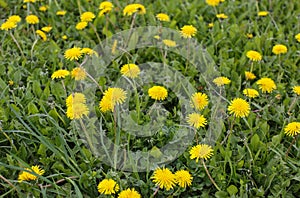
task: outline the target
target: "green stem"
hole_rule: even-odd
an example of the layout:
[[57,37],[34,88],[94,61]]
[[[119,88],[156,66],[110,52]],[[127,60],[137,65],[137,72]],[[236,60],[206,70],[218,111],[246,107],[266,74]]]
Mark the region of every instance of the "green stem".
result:
[[97,30],[93,23],[90,23],[91,26],[94,32],[95,33],[99,43],[101,46],[101,40],[98,33],[97,34]]
[[23,51],[18,42],[10,30],[10,36],[11,36],[13,40],[16,44],[21,53],[22,57],[25,58]]
[[222,191],[221,190],[215,182],[211,176],[209,172],[203,159],[201,159],[202,165],[203,165],[208,176],[210,180],[217,189],[218,191]]
[[89,134],[88,133],[84,124],[81,118],[80,120],[79,118],[80,124],[87,139],[87,142],[93,153],[95,153],[96,152],[93,146],[92,141]]
[[286,153],[285,157],[287,158],[293,144],[295,143],[298,136],[297,134],[295,137],[294,135],[294,138],[289,147]]
[[292,102],[287,112],[288,116],[290,113],[290,112],[294,106],[297,100],[297,95]]

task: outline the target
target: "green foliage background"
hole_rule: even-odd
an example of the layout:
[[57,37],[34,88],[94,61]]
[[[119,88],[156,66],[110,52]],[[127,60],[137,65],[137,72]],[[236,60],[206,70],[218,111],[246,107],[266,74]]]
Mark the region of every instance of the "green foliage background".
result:
[[[300,2],[296,0],[291,1],[269,0],[225,1],[217,7],[218,12],[228,14],[228,19],[219,21],[215,16],[215,10],[203,1],[179,0],[141,1],[148,13],[137,17],[136,26],[160,25],[154,16],[160,12],[167,13],[172,20],[168,23],[163,23],[163,26],[178,30],[184,25],[189,24],[195,26],[198,30],[196,38],[206,49],[213,59],[222,75],[231,78],[231,84],[225,87],[227,100],[242,96],[242,90],[247,86],[257,87],[254,82],[245,81],[244,72],[250,70],[250,63],[245,55],[248,50],[258,50],[263,56],[263,61],[255,63],[253,72],[259,77],[271,77],[278,87],[273,93],[262,95],[258,98],[251,100],[252,113],[246,119],[250,126],[242,119],[235,121],[233,133],[225,144],[220,145],[228,131],[233,118],[229,116],[224,121],[223,134],[214,147],[214,156],[206,162],[210,173],[222,190],[218,192],[211,183],[202,166],[189,159],[188,150],[168,166],[173,171],[183,168],[188,169],[194,177],[192,186],[179,192],[160,190],[156,197],[297,197],[300,193],[300,142],[297,138],[287,158],[286,152],[293,139],[283,134],[285,125],[291,122],[300,120],[298,98],[292,92],[292,87],[300,83],[299,69],[300,59],[300,44],[294,37],[300,30]],[[76,30],[75,26],[79,19],[80,13],[87,11],[98,13],[99,0],[91,1],[84,0],[70,1],[38,1],[30,6],[30,11],[40,17],[40,24],[34,25],[36,29],[49,25],[53,27],[46,42],[39,40],[33,48],[35,38],[31,26],[25,23],[28,10],[20,0],[0,0],[1,21],[13,14],[22,16],[22,22],[12,32],[20,44],[24,54],[24,58],[7,31],[0,31],[0,157],[0,193],[4,197],[98,197],[97,184],[106,177],[114,178],[120,185],[122,189],[133,187],[145,197],[150,197],[156,188],[150,179],[152,172],[140,173],[123,173],[106,166],[87,149],[65,114],[66,108],[65,103],[66,95],[61,83],[51,80],[51,74],[58,69],[65,68],[70,70],[75,67],[75,63],[66,60],[63,56],[65,50],[74,46],[94,48],[98,42],[91,26],[83,31]],[[111,22],[105,29],[105,17],[96,17],[93,23],[97,29],[101,39],[130,28],[130,17],[124,17],[121,10],[132,1],[113,1],[116,10],[108,14]],[[37,163],[46,171],[37,181],[18,183],[17,178],[21,170]],[[108,88],[113,80],[118,77],[119,66],[126,62],[118,60],[108,69],[106,78],[98,80],[103,89]],[[136,59],[140,62],[151,60],[161,60],[161,55],[153,49],[136,52]],[[185,74],[199,91],[205,92],[207,87],[199,81],[199,74],[191,68]],[[289,52],[279,57],[272,54],[272,47],[278,43],[286,45]],[[178,71],[183,71],[183,64],[181,58],[171,53],[168,60]],[[144,147],[146,139],[134,142],[133,148],[140,149]],[[70,77],[64,80],[70,94],[74,83]],[[169,139],[159,135],[153,138],[162,145]],[[271,12],[265,17],[257,17],[258,9]],[[49,5],[48,11],[44,12],[37,11],[40,5]],[[55,14],[60,9],[66,10],[67,14],[62,17]],[[215,23],[213,28],[207,28],[210,22]],[[253,34],[254,38],[246,38],[249,33]],[[63,34],[68,36],[67,40],[62,39]],[[56,182],[65,177],[63,183]],[[15,82],[11,86],[9,80]],[[295,99],[295,105],[290,106]],[[146,104],[141,108],[148,108]]]

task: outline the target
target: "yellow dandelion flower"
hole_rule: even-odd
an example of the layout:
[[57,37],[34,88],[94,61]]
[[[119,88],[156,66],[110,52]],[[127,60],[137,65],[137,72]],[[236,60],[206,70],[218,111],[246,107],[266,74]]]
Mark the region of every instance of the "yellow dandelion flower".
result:
[[199,159],[204,159],[206,160],[210,158],[213,154],[213,150],[211,146],[204,144],[198,144],[200,145],[193,146],[190,151],[189,154],[190,152],[190,159],[195,159],[197,163]]
[[14,85],[14,81],[10,80],[9,79],[8,83],[11,87],[12,86]]
[[197,129],[201,127],[205,127],[206,123],[207,125],[207,121],[206,119],[203,115],[196,113],[192,113],[188,115],[187,118],[187,122],[188,122],[190,126],[195,127]]
[[102,9],[99,13],[98,15],[99,17],[103,16],[108,13],[113,9],[109,8],[104,8],[106,9]]
[[37,1],[35,0],[23,0],[23,3],[35,3]]
[[194,93],[191,98],[191,106],[197,109],[197,110],[201,110],[205,108],[208,104],[208,98],[206,94],[204,93],[197,92],[199,93]]
[[90,56],[94,54],[96,55],[97,53],[95,51],[90,48],[82,48],[81,51],[82,54],[86,54]]
[[213,81],[216,85],[220,87],[221,86],[229,84],[231,81],[232,80],[230,80],[226,77],[218,77],[213,80]]
[[300,95],[300,86],[294,86],[293,88],[293,92],[298,95]]
[[262,59],[262,55],[258,52],[253,50],[251,50],[247,52],[246,55],[251,61],[260,61]]
[[102,112],[112,111],[113,113],[115,105],[118,104],[118,105],[123,103],[124,102],[126,98],[126,96],[127,92],[120,88],[110,88],[104,92],[104,95],[99,104],[99,107]]
[[89,22],[79,22],[77,23],[75,28],[78,30],[82,30],[87,27],[88,23]]
[[46,35],[43,31],[39,30],[36,30],[36,33],[41,37],[43,41],[46,41],[47,40],[47,36]]
[[217,14],[216,17],[220,19],[227,19],[229,17],[223,13],[219,13],[221,14]]
[[74,79],[75,77],[75,80],[84,80],[86,77],[86,73],[84,69],[79,67],[75,68],[71,71],[71,75]]
[[102,194],[109,195],[114,194],[119,191],[119,185],[112,179],[105,179],[101,181],[98,185],[98,192]]
[[105,112],[110,111],[112,111],[113,113],[114,107],[114,106],[111,100],[105,97],[103,97],[100,102],[99,105],[100,110],[105,113]]
[[37,164],[36,166],[32,166],[31,169],[27,168],[24,169],[28,171],[29,172],[23,171],[19,174],[18,179],[19,182],[26,181],[36,180],[38,176],[31,174],[34,173],[38,175],[43,175],[45,171],[46,170],[41,169]]
[[246,81],[247,80],[252,80],[256,78],[255,74],[254,74],[251,72],[246,71],[245,74]]
[[259,89],[261,89],[263,93],[267,92],[270,93],[275,89],[277,88],[275,83],[272,79],[268,78],[262,78],[255,83],[259,85]]
[[117,88],[113,87],[115,88],[107,88],[109,89],[104,92],[104,97],[108,99],[112,102],[113,105],[118,104],[118,105],[124,103],[125,99],[127,98],[126,95],[127,94],[126,91],[125,91],[121,88]]
[[191,175],[189,172],[190,171],[182,170],[178,170],[180,171],[176,171],[175,176],[176,183],[181,187],[184,188],[186,188],[186,186],[190,186],[192,182],[193,177]]
[[228,110],[230,114],[234,114],[235,117],[247,117],[249,114],[251,109],[249,103],[243,99],[239,98],[234,98],[230,103]]
[[8,22],[3,23],[1,26],[1,30],[3,30],[7,31],[16,27],[17,27],[16,23],[7,21]]
[[7,21],[15,23],[19,23],[21,21],[21,17],[17,15],[14,15],[10,16],[7,20]]
[[43,27],[42,30],[43,31],[47,33],[51,31],[52,29],[52,27],[50,26],[45,26],[47,27]]
[[81,14],[80,18],[82,22],[90,22],[95,18],[95,14],[94,14],[91,12],[85,12]]
[[132,14],[137,12],[139,14],[145,14],[146,12],[146,10],[144,6],[140,4],[130,4],[126,6],[123,11],[123,15],[126,16],[131,16]]
[[55,79],[60,78],[64,78],[69,75],[70,75],[70,72],[66,70],[58,70],[54,72],[51,76],[52,80]]
[[287,47],[284,45],[278,44],[274,46],[273,45],[272,52],[277,55],[282,54],[288,53],[287,52]]
[[63,35],[62,38],[63,40],[67,40],[69,38],[65,35]]
[[206,0],[206,3],[211,6],[218,6],[220,2],[220,0]]
[[170,21],[170,19],[168,15],[164,13],[160,13],[156,15],[156,17],[159,21],[163,21],[168,22]]
[[110,9],[110,10],[114,7],[112,3],[108,1],[107,1],[100,3],[99,8],[101,10],[106,9]]
[[148,91],[148,94],[152,99],[157,100],[163,100],[168,96],[168,92],[167,89],[161,86],[155,86],[151,87]]
[[68,49],[65,51],[64,56],[66,59],[71,60],[71,61],[75,59],[75,60],[79,60],[77,59],[81,58],[82,54],[81,52],[81,48],[76,47],[72,47],[74,48]]
[[158,35],[156,35],[152,38],[156,38],[154,39],[160,40],[160,36]]
[[215,23],[208,23],[208,27],[211,28],[213,28],[214,24]]
[[298,122],[291,122],[293,123],[289,123],[284,129],[284,133],[289,136],[295,136],[299,134],[300,132],[300,123]]
[[66,113],[68,118],[72,119],[70,120],[76,119],[80,119],[85,115],[87,116],[89,112],[89,110],[87,106],[85,105],[87,104],[79,103],[73,103],[73,105],[67,108],[67,113]]
[[68,12],[64,10],[60,10],[56,12],[56,15],[61,16],[63,16]]
[[259,13],[258,11],[258,16],[266,16],[270,13],[267,11],[260,11]]
[[154,171],[152,178],[151,176],[151,178],[154,183],[162,189],[165,188],[168,192],[168,190],[173,189],[173,188],[176,184],[175,175],[167,168],[162,168],[164,169],[158,168]]
[[171,47],[176,47],[176,42],[172,40],[165,39],[164,41],[163,39],[163,42],[166,46]]
[[190,38],[196,35],[197,31],[197,30],[194,26],[190,25],[184,25],[181,29],[180,34],[181,32],[181,35],[185,38]]
[[253,38],[253,34],[251,33],[247,33],[246,35],[248,39],[249,39]]
[[76,93],[78,92],[74,93],[73,93],[68,96],[66,100],[66,105],[68,108],[73,106],[73,104],[84,104],[86,103],[86,99],[84,94],[80,93]]
[[134,188],[130,189],[129,188],[125,190],[124,190],[121,192],[120,193],[118,196],[118,198],[141,198],[141,196]]
[[40,6],[39,9],[39,11],[43,12],[47,11],[48,7],[47,9],[47,6]]
[[39,18],[35,15],[28,15],[26,18],[26,22],[30,24],[35,24],[39,23]]
[[300,34],[299,32],[296,36],[295,34],[295,38],[299,43],[300,41]]
[[259,96],[259,94],[257,90],[249,88],[245,89],[244,88],[243,93],[244,95],[250,98],[254,98]]
[[127,64],[123,65],[120,71],[122,74],[123,75],[127,77],[134,78],[138,77],[140,73],[140,69],[137,65],[133,64]]

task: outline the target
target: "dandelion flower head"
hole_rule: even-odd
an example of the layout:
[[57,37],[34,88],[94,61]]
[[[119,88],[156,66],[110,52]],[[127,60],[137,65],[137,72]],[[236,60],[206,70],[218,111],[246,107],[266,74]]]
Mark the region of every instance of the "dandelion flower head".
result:
[[121,192],[120,193],[118,196],[118,198],[141,198],[141,196],[134,188],[130,189],[129,188],[125,190],[124,190]]
[[175,178],[176,182],[180,187],[185,188],[187,187],[185,186],[190,186],[192,182],[192,180],[193,178],[189,172],[189,171],[184,170],[180,170],[175,172]]
[[168,15],[164,13],[160,13],[156,15],[156,17],[159,21],[163,21],[168,22],[170,21],[170,19]]
[[206,94],[204,93],[197,92],[199,93],[194,93],[191,98],[191,106],[197,109],[197,110],[201,110],[205,108],[208,104],[208,98]]
[[268,78],[262,78],[255,83],[259,85],[259,89],[261,89],[263,93],[268,92],[266,93],[271,93],[273,90],[277,88],[275,83],[272,79]]
[[163,189],[164,187],[167,190],[173,189],[176,183],[175,176],[168,168],[157,168],[154,172],[152,177],[151,178],[155,184],[159,186],[159,188]]
[[294,86],[293,88],[293,92],[299,96],[300,94],[300,86]]
[[123,11],[123,15],[126,16],[130,16],[135,13],[137,12],[139,14],[145,14],[146,12],[146,10],[144,6],[140,4],[130,4],[126,6]]
[[299,134],[300,132],[300,122],[292,122],[288,124],[284,129],[284,133],[289,136],[295,136]]
[[1,30],[3,30],[7,31],[16,27],[17,27],[17,24],[13,22],[7,21],[5,22],[1,25]]
[[85,12],[81,14],[80,18],[82,22],[90,22],[95,18],[95,14],[94,14],[91,12]]
[[295,34],[295,38],[299,43],[300,41],[300,34],[299,32],[296,36]]
[[47,40],[47,36],[44,32],[40,30],[36,30],[36,33],[41,37],[43,41],[46,41]]
[[207,121],[206,119],[203,115],[196,113],[192,113],[188,115],[187,118],[187,122],[188,122],[190,126],[195,127],[197,129],[201,127],[205,127],[206,123],[207,125]]
[[21,21],[21,17],[18,15],[13,15],[11,16],[6,20],[14,23],[19,23]]
[[227,19],[229,17],[223,13],[219,13],[221,14],[217,14],[216,17],[220,19]]
[[230,114],[234,114],[234,116],[239,117],[247,117],[249,114],[251,109],[249,103],[243,99],[239,98],[236,98],[232,100],[228,108],[228,110]]
[[119,185],[112,179],[105,179],[101,181],[98,185],[98,192],[102,194],[109,195],[114,194],[119,191]]
[[185,25],[181,28],[181,32],[180,30],[181,35],[185,38],[190,38],[196,35],[197,31],[197,29],[192,25]]
[[232,80],[230,80],[226,77],[218,77],[213,80],[213,81],[216,85],[220,87],[221,86],[229,84],[231,81]]
[[86,77],[86,73],[84,69],[80,67],[76,67],[78,68],[74,68],[71,72],[71,76],[74,78],[76,79],[74,80],[84,80]]
[[75,60],[79,60],[77,59],[81,58],[82,54],[81,52],[81,48],[76,47],[72,47],[74,48],[67,49],[64,54],[64,57],[69,60],[71,60],[71,61],[75,59]]
[[258,16],[266,16],[270,13],[267,11],[260,11],[259,13],[258,11]]
[[246,55],[251,61],[260,61],[262,59],[262,55],[258,52],[253,50],[251,50],[247,52]]
[[245,74],[246,81],[247,80],[252,80],[256,78],[255,74],[251,73],[253,72],[246,71]]
[[39,18],[35,15],[28,15],[25,19],[27,23],[31,24],[35,24],[39,23]]
[[152,99],[157,100],[163,100],[168,96],[168,92],[167,89],[161,86],[155,86],[151,87],[148,91],[148,94]]
[[221,1],[219,0],[206,0],[206,3],[211,6],[218,6]]
[[46,170],[41,169],[38,165],[35,166],[31,166],[31,169],[27,168],[24,169],[28,171],[29,172],[23,171],[21,172],[18,177],[18,181],[20,182],[25,181],[30,181],[38,179],[36,178],[38,177],[32,174],[33,172],[37,174],[38,175],[43,175],[45,171]]
[[273,45],[272,52],[277,55],[282,54],[288,53],[287,52],[287,47],[284,45],[278,44],[274,46]]
[[254,98],[259,96],[259,94],[257,90],[249,88],[247,88],[243,90],[243,94],[248,97],[250,98]]
[[140,69],[137,65],[133,64],[126,64],[122,66],[121,71],[122,75],[123,75],[127,77],[134,78],[138,77],[140,73]]
[[164,39],[163,42],[166,46],[171,47],[176,47],[176,42],[172,40]]
[[204,144],[198,144],[200,145],[193,146],[190,151],[189,154],[190,152],[190,159],[195,159],[197,163],[199,159],[204,159],[206,160],[210,158],[213,154],[213,148],[212,150],[211,146]]

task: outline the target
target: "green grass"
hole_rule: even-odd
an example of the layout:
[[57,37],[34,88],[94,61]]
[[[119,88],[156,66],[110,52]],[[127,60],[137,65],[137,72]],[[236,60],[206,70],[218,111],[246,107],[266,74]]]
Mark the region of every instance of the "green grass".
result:
[[[300,43],[294,38],[300,31],[299,15],[300,11],[300,2],[295,0],[291,1],[271,0],[225,1],[216,7],[218,13],[225,13],[229,19],[217,20],[214,8],[201,1],[184,0],[152,1],[139,2],[146,7],[146,15],[136,15],[134,27],[157,26],[162,25],[154,16],[161,12],[168,14],[172,21],[162,23],[163,27],[178,31],[185,25],[194,25],[197,29],[196,40],[206,52],[200,61],[200,68],[204,67],[209,79],[204,79],[198,65],[191,64],[194,55],[202,54],[200,50],[188,51],[183,45],[164,55],[165,51],[154,47],[135,49],[134,38],[129,43],[134,49],[120,54],[109,63],[104,54],[88,59],[89,71],[98,85],[89,79],[80,84],[69,76],[61,80],[51,80],[52,73],[60,69],[66,69],[70,71],[77,66],[76,62],[67,60],[64,56],[65,51],[73,46],[94,48],[100,43],[94,30],[94,26],[100,39],[104,40],[131,27],[132,17],[123,16],[123,8],[134,1],[113,1],[115,8],[105,17],[97,17],[100,0],[90,1],[85,0],[67,1],[46,0],[24,5],[21,0],[0,0],[1,25],[9,16],[16,14],[23,18],[17,27],[9,31],[1,30],[0,39],[0,196],[8,197],[106,197],[98,192],[97,186],[104,178],[112,178],[120,185],[120,191],[129,188],[134,188],[144,197],[247,197],[298,197],[300,190],[300,161],[299,139],[290,137],[284,134],[284,129],[288,123],[300,121],[298,96],[292,91],[293,86],[299,85]],[[184,189],[177,186],[170,190],[160,189],[156,192],[156,185],[152,182],[153,168],[162,161],[163,146],[169,144],[171,149],[168,154],[177,157],[173,162],[160,164],[170,169],[173,173],[181,169],[188,170],[193,177],[192,185]],[[184,101],[176,94],[176,90],[181,93],[203,92],[209,95],[209,106],[200,112],[207,118],[208,126],[195,130],[182,121],[183,107],[190,108],[188,99]],[[96,117],[82,119],[83,123],[71,121],[67,116],[66,98],[73,92],[80,90],[86,94],[87,100],[94,105],[90,110]],[[117,85],[126,87],[128,92],[126,103],[114,112],[102,113],[97,105],[103,96],[102,91]],[[137,63],[144,71],[158,63],[168,64],[172,70],[164,70],[158,75],[152,70],[147,73],[148,83],[138,80],[130,82],[137,87],[136,92],[120,72],[121,66],[128,63]],[[205,162],[211,176],[221,190],[220,191],[213,185],[202,164],[190,159],[189,150],[198,143],[206,143],[211,145],[215,154]],[[260,97],[250,100],[243,95],[242,90],[249,87],[259,90],[256,80],[265,77],[273,79],[278,88],[271,93],[260,93]],[[227,103],[238,96],[248,101],[251,107],[251,113],[246,118],[236,118],[229,114],[226,107]],[[156,102],[148,96],[147,92],[152,86],[166,82],[163,71],[169,76],[177,76],[168,83],[168,98],[161,102]],[[38,180],[18,182],[18,175],[25,169],[34,165],[38,165],[45,170],[45,174],[38,176]],[[263,55],[262,61],[253,63],[253,72],[258,77],[251,81],[246,81],[244,71],[250,71],[251,62],[245,55],[248,50],[256,50]],[[220,90],[224,99],[214,93],[209,83],[217,74],[228,77],[232,82]],[[75,26],[80,20],[80,13],[90,11],[96,14],[96,18],[82,31],[76,30]],[[47,41],[42,41],[34,31],[48,25],[54,27],[47,35]],[[288,52],[279,56],[272,53],[272,47],[276,44],[287,45]],[[39,24],[29,26],[24,19],[29,13],[37,15],[40,20]],[[152,133],[152,137],[136,137],[132,131],[136,130],[141,133],[148,128]],[[187,142],[182,153],[177,154],[176,138]],[[189,145],[185,135],[195,131],[197,135]],[[164,120],[163,126],[152,124],[152,118]],[[86,133],[91,136],[91,142],[95,149],[86,145]],[[265,17],[257,16],[258,11],[269,10],[269,15]],[[130,151],[148,153],[150,156],[130,155]],[[66,10],[67,14],[63,16],[56,16],[57,10]],[[39,11],[40,5],[48,5],[48,10],[44,12]],[[212,119],[212,115],[219,116],[223,119],[218,122]],[[113,39],[107,40],[111,43],[101,43],[106,46],[113,45]],[[153,159],[156,163],[152,164],[143,159]],[[114,156],[106,155],[112,151],[117,151]],[[178,132],[182,124],[186,129]],[[246,38],[249,33],[253,34],[253,38]],[[213,22],[214,26],[209,29],[208,24]],[[144,36],[146,42],[151,32]],[[140,172],[136,171],[141,167],[146,170]],[[147,62],[154,62],[150,65],[141,65]],[[137,128],[137,123],[145,128]],[[69,38],[61,39],[65,34]],[[120,145],[121,149],[112,144]],[[83,57],[77,63],[82,63]],[[111,53],[110,47],[106,52]],[[153,113],[151,118],[149,111]]]

